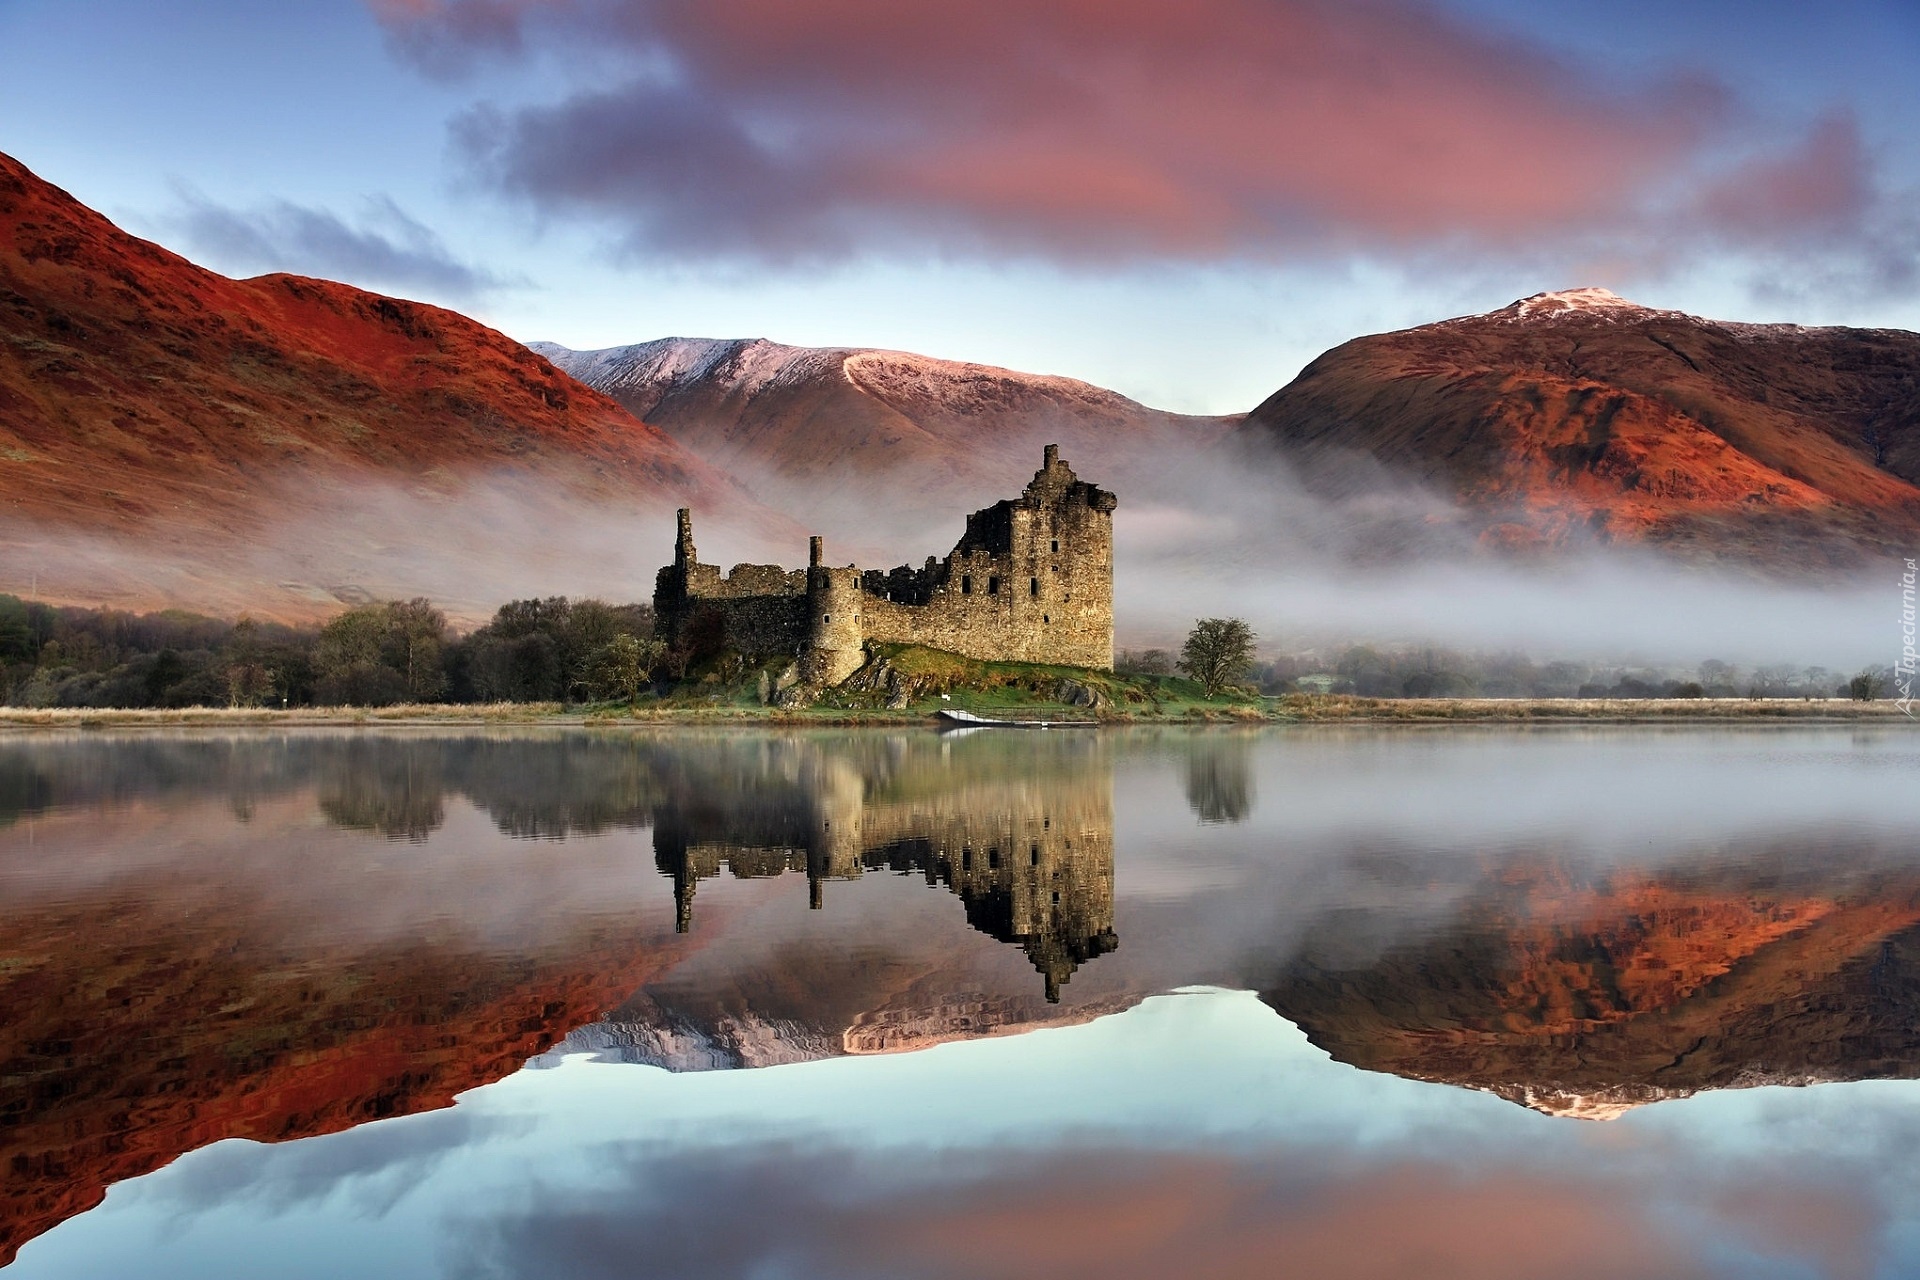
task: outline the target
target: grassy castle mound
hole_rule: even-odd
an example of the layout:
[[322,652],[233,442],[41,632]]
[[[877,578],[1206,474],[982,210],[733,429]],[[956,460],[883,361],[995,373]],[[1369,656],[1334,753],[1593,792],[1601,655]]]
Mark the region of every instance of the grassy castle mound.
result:
[[751,712],[783,711],[802,716],[850,716],[917,719],[944,709],[958,709],[993,718],[1124,720],[1167,718],[1261,718],[1263,700],[1249,690],[1231,689],[1207,699],[1198,683],[1183,677],[1129,674],[1065,665],[984,661],[917,644],[870,644],[865,664],[842,684],[818,691],[800,685],[788,659],[759,663],[736,654],[720,655],[655,699],[642,699],[636,709],[652,707],[662,711],[704,708]]

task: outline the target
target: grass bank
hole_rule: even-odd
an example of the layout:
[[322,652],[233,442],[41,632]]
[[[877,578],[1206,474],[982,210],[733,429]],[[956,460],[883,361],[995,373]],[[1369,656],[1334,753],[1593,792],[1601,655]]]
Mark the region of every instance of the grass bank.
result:
[[1198,683],[1180,677],[1133,675],[1041,664],[983,662],[917,646],[879,646],[866,666],[849,681],[787,708],[768,704],[777,695],[775,667],[737,669],[728,679],[712,673],[634,702],[573,706],[550,703],[467,705],[405,705],[377,708],[111,710],[0,708],[0,730],[278,726],[523,725],[612,727],[684,724],[862,725],[925,724],[943,707],[1004,719],[1090,720],[1113,724],[1166,723],[1313,724],[1812,722],[1913,724],[1891,700],[1866,703],[1837,699],[1606,699],[1378,698],[1299,694],[1269,699],[1240,688],[1207,699]]

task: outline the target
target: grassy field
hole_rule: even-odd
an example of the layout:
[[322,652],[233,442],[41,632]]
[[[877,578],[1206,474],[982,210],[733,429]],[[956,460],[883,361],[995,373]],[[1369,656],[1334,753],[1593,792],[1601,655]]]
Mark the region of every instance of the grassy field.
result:
[[1208,700],[1197,683],[1180,677],[1131,675],[1025,663],[988,663],[915,646],[882,646],[867,667],[845,686],[825,691],[803,707],[781,708],[762,703],[763,670],[748,667],[727,681],[714,674],[682,684],[664,697],[646,695],[634,703],[564,706],[554,703],[466,705],[406,705],[378,708],[112,710],[0,708],[0,731],[69,728],[414,725],[581,725],[597,727],[674,724],[757,723],[808,725],[925,723],[942,708],[958,708],[989,718],[1146,723],[1634,723],[1819,721],[1911,723],[1892,701],[1769,699],[1385,699],[1299,694],[1267,699],[1247,690],[1230,690]]

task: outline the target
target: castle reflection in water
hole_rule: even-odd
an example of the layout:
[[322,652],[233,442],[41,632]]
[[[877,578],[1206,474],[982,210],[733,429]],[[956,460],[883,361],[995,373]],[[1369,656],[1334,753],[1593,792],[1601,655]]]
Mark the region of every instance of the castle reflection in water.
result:
[[656,865],[673,881],[679,931],[692,928],[698,883],[726,872],[743,879],[804,873],[812,908],[822,907],[829,881],[850,881],[870,873],[916,874],[960,897],[970,925],[999,941],[1021,947],[1041,976],[1050,1003],[1080,965],[1115,949],[1112,768],[1104,745],[1094,735],[1062,736],[1038,754],[1006,755],[994,742],[922,736],[881,740],[874,751],[834,749],[803,737],[762,739],[743,752],[681,753],[652,816]]

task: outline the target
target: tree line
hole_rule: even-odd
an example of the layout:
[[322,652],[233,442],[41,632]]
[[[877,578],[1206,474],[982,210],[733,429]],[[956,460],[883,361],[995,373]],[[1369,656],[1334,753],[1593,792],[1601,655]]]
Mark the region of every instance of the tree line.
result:
[[[509,601],[483,626],[464,635],[427,599],[397,600],[351,607],[323,625],[302,627],[242,618],[237,623],[176,610],[149,613],[50,605],[0,594],[0,694],[12,706],[92,708],[227,706],[388,705],[405,702],[577,702],[632,700],[656,685],[711,666],[728,674],[723,619],[695,617],[676,649],[655,638],[651,606],[559,597]],[[1743,666],[1715,659],[1686,670],[1632,668],[1423,647],[1380,649],[1364,646],[1255,659],[1256,636],[1242,619],[1199,619],[1179,652],[1122,650],[1115,665],[1124,674],[1189,675],[1211,696],[1232,685],[1264,693],[1349,693],[1368,697],[1867,698],[1891,696],[1892,672],[1883,666],[1848,675],[1821,667]]]
[[175,610],[152,613],[56,606],[0,595],[0,682],[9,706],[94,708],[225,706],[389,705],[404,702],[573,702],[636,698],[675,658],[654,636],[651,606],[559,597],[513,601],[501,607],[487,624],[463,636],[453,629],[442,611],[423,598],[352,607],[320,626],[300,627],[243,618],[236,623]]
[[[1747,666],[1715,658],[1683,669],[1572,661],[1537,661],[1515,652],[1475,653],[1423,645],[1396,649],[1354,646],[1334,652],[1308,651],[1255,660],[1250,632],[1232,629],[1237,620],[1201,619],[1179,653],[1161,649],[1121,650],[1115,665],[1121,673],[1163,675],[1178,671],[1204,680],[1200,672],[1225,670],[1224,682],[1242,683],[1270,697],[1290,693],[1348,694],[1365,697],[1642,698],[1870,699],[1892,696],[1892,668],[1880,665],[1849,673],[1818,666],[1780,664]],[[1233,660],[1222,665],[1217,653],[1230,650]]]

